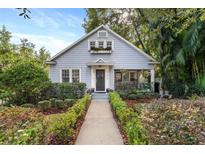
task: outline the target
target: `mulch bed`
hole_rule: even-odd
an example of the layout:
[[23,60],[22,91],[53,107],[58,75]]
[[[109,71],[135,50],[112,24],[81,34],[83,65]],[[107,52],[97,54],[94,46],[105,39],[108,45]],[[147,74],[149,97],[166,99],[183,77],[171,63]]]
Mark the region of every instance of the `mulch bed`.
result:
[[87,106],[86,109],[85,113],[82,117],[78,118],[78,119],[75,125],[74,132],[69,144],[72,145],[74,145],[76,141],[81,128],[83,123],[84,122],[87,111],[91,102],[92,101],[90,101]]
[[133,107],[135,104],[144,103],[150,103],[154,102],[155,99],[153,98],[142,98],[144,99],[130,100],[123,100],[126,102],[129,107]]
[[54,108],[50,108],[44,111],[39,111],[45,115],[56,114],[60,113],[64,113],[67,112],[69,107],[66,106],[60,109]]

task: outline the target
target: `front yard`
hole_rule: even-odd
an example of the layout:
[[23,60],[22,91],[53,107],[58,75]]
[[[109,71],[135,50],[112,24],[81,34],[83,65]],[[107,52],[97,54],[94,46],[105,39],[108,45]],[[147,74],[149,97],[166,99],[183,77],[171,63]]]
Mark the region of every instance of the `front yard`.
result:
[[127,135],[128,144],[205,144],[205,98],[195,97],[188,99],[173,99],[169,100],[165,99],[145,99],[127,100],[123,101],[117,93],[110,93],[110,101],[123,132]]
[[[5,106],[0,107],[0,144],[59,144],[74,144],[77,134],[82,123],[82,120],[85,114],[88,107],[90,100],[90,95],[86,95],[81,99],[80,99],[71,107],[67,107],[67,109],[65,112],[65,108],[55,110],[50,108],[51,109],[40,110],[35,107],[21,107],[17,106],[13,107],[3,107]],[[50,111],[54,111],[55,115]]]

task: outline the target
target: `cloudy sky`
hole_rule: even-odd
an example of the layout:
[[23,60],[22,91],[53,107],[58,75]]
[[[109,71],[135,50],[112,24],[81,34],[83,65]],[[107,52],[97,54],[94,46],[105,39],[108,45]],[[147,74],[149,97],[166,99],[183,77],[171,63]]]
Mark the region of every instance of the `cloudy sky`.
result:
[[83,21],[86,15],[85,9],[30,9],[31,13],[30,15],[31,19],[26,19],[18,16],[18,10],[14,9],[0,9],[0,26],[5,25],[8,31],[12,32],[12,43],[16,43],[16,44],[20,43],[20,38],[27,38],[31,42],[35,44],[37,49],[43,46],[50,51],[52,56],[70,44],[78,39],[85,34],[84,30],[82,26]]

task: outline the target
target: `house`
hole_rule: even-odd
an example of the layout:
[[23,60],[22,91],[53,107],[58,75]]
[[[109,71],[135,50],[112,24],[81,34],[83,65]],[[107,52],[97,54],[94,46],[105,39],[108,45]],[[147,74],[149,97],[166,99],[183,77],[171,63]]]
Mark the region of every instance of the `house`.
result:
[[115,89],[118,84],[124,82],[133,82],[138,83],[139,88],[141,82],[147,82],[152,84],[152,90],[154,86],[155,74],[154,68],[157,63],[156,60],[138,48],[104,25],[101,25],[72,44],[54,56],[48,61],[46,63],[50,65],[50,71],[49,75],[52,82],[68,82],[72,83],[78,82],[82,82],[86,83],[88,89],[93,88],[95,92],[104,92],[108,89]]

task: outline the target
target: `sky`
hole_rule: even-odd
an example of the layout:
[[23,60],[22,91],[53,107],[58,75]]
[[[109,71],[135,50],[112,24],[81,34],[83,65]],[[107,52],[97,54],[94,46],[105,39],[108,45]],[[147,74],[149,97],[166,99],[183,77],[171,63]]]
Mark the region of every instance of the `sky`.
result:
[[81,37],[85,34],[84,30],[82,26],[84,19],[86,15],[85,9],[55,9],[29,9],[32,13],[29,15],[32,19],[25,19],[22,17],[18,16],[19,12],[17,9],[0,9],[0,26],[5,25],[8,31],[12,33],[11,43],[19,44],[21,38],[27,38],[28,40],[36,45],[36,49],[40,49],[41,47],[45,47],[50,52],[52,56],[59,52],[63,49],[71,44]]

